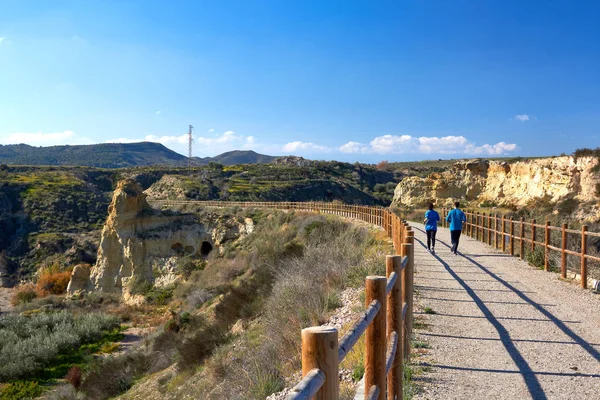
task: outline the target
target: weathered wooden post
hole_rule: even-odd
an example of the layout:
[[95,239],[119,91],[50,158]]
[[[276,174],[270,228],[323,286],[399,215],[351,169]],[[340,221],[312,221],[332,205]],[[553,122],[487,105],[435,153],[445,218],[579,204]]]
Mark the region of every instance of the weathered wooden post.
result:
[[550,232],[549,227],[550,223],[547,219],[545,226],[545,231],[544,252],[545,253],[544,260],[544,269],[545,271],[549,271],[549,249],[548,247],[550,239]]
[[537,220],[533,219],[531,224],[532,232],[532,236],[531,251],[534,252],[535,250],[536,232],[536,221]]
[[506,246],[505,229],[505,217],[506,216],[502,215],[502,232],[501,236],[502,242],[501,246],[503,254],[506,250]]
[[525,227],[524,217],[521,217],[520,220],[520,250],[519,248],[520,254],[520,259],[523,260],[524,258],[524,247]]
[[587,239],[586,235],[588,228],[587,224],[582,226],[581,251],[581,286],[583,289],[587,289],[587,260],[586,256],[587,248]]
[[369,388],[375,384],[380,390],[378,400],[384,400],[386,396],[386,353],[387,349],[386,328],[386,294],[387,278],[380,276],[368,276],[366,279],[365,288],[366,292],[365,301],[366,308],[376,299],[381,305],[381,308],[370,325],[366,328],[365,345],[365,388]]
[[386,256],[386,275],[388,279],[394,271],[397,277],[396,281],[387,298],[387,337],[390,338],[393,332],[396,332],[398,340],[395,354],[389,374],[387,378],[387,384],[388,400],[402,399],[402,381],[403,377],[402,364],[403,335],[402,324],[402,274],[401,272],[402,256]]
[[492,246],[492,214],[490,213],[488,217],[488,245],[491,246]]
[[565,252],[567,245],[567,230],[568,226],[567,222],[562,224],[562,229],[561,234],[562,232],[561,257],[561,276],[562,278],[566,278],[566,252]]
[[414,288],[413,290],[414,268],[414,231],[409,231],[406,240],[406,244],[411,246],[407,247],[409,261],[405,269],[405,275],[403,291],[404,301],[407,305],[405,324],[406,334],[406,340],[404,344],[404,356],[408,361],[410,358],[410,354],[412,334],[413,316],[413,296]]
[[509,239],[510,247],[510,255],[513,256],[514,256],[514,221],[513,217],[511,217],[510,222],[509,235],[510,235]]
[[481,241],[486,244],[487,244],[487,233],[489,229],[489,227],[487,223],[486,213],[482,213],[482,239]]
[[498,216],[499,215],[495,214],[494,219],[494,233],[495,247],[497,250],[499,245],[498,238]]
[[338,331],[331,327],[320,326],[306,328],[302,330],[302,374],[304,378],[312,369],[318,369],[324,372],[325,376],[325,382],[317,394],[314,398],[316,400],[335,400],[339,399],[339,370],[338,347]]

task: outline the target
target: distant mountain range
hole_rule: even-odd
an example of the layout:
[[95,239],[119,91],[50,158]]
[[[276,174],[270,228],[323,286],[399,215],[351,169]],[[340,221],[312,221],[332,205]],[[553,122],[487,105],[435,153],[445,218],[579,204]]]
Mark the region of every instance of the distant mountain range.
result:
[[[15,165],[56,165],[83,166],[105,168],[118,168],[155,165],[178,166],[187,166],[188,158],[169,149],[160,143],[141,142],[139,143],[110,143],[87,145],[36,147],[23,144],[13,145],[0,145],[0,164]],[[211,162],[217,162],[225,165],[267,163],[272,161],[277,157],[259,154],[253,151],[241,151],[238,150],[224,153],[214,157],[201,158],[197,157],[192,157],[194,165],[205,165]]]

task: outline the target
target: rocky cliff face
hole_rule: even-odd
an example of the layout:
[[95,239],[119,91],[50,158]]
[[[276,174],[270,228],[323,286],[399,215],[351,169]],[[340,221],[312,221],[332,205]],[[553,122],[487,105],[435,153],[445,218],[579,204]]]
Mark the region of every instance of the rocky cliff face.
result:
[[411,177],[405,179],[396,187],[393,205],[422,206],[431,201],[439,205],[449,205],[458,199],[477,205],[484,202],[500,205],[510,205],[523,206],[536,199],[546,199],[553,202],[558,202],[568,199],[574,199],[583,202],[591,202],[599,199],[595,186],[600,182],[600,174],[597,170],[599,165],[598,159],[594,157],[581,157],[576,159],[567,156],[509,163],[497,161],[477,160],[464,161],[456,163],[447,171],[432,174],[425,178]]
[[97,290],[127,294],[127,283],[138,276],[160,286],[171,283],[178,279],[177,270],[178,261],[184,256],[201,258],[218,249],[226,240],[233,240],[250,232],[253,228],[252,221],[239,218],[230,218],[214,215],[205,215],[201,218],[194,214],[182,214],[151,209],[141,188],[134,180],[125,180],[118,183],[109,208],[109,214],[102,231],[96,264],[90,268],[80,264],[74,269],[68,289],[69,295],[81,291]]

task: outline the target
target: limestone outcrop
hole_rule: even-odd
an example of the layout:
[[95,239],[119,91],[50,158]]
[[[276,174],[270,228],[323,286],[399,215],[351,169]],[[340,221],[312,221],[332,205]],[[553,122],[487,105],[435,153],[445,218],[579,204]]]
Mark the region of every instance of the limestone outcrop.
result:
[[118,183],[109,208],[109,214],[102,231],[96,264],[88,271],[83,266],[74,268],[68,290],[71,295],[81,291],[92,291],[96,290],[121,293],[127,296],[128,282],[138,277],[152,282],[156,285],[165,285],[175,282],[179,277],[176,266],[183,256],[199,258],[206,257],[212,251],[218,251],[226,240],[234,240],[250,232],[253,228],[252,221],[239,218],[231,218],[210,214],[186,214],[155,210],[148,203],[140,185],[132,180],[125,180]]
[[594,157],[580,157],[576,159],[570,156],[552,157],[510,163],[502,161],[491,161],[479,159],[458,162],[446,171],[429,175],[425,178],[411,177],[405,179],[396,187],[393,203],[395,205],[414,207],[424,206],[430,201],[440,205],[449,205],[458,199],[477,205],[486,202],[490,204],[524,206],[534,199],[546,199],[552,202],[558,202],[568,199],[573,199],[583,202],[597,201],[599,197],[596,188],[600,180],[600,175],[597,171],[599,166],[599,160]]

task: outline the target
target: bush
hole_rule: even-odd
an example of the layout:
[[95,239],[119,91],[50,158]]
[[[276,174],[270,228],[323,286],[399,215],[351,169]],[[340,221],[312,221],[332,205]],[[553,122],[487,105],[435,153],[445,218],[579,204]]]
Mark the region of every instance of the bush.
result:
[[545,254],[544,250],[538,247],[536,247],[534,251],[530,251],[526,252],[525,258],[527,262],[533,266],[538,268],[543,269],[545,264]]
[[30,376],[36,371],[51,363],[58,355],[67,353],[77,348],[82,344],[97,341],[102,337],[103,332],[119,326],[116,317],[110,315],[98,313],[88,313],[77,317],[66,311],[59,312],[41,313],[32,316],[16,315],[8,315],[0,320],[0,381],[9,381]]
[[39,297],[44,297],[52,294],[59,295],[65,293],[71,276],[71,269],[63,271],[58,271],[53,268],[44,268],[40,273],[36,286],[36,291]]
[[132,295],[146,295],[153,287],[153,283],[149,280],[143,277],[139,276],[135,276],[129,281],[128,286],[129,293]]
[[34,300],[37,296],[36,287],[31,283],[24,283],[26,284],[21,284],[16,287],[14,292],[11,297],[10,301],[13,306],[17,306],[25,303],[29,303]]
[[177,270],[179,274],[183,276],[186,280],[189,279],[192,273],[197,270],[204,270],[206,266],[206,261],[204,260],[193,259],[187,255],[186,257],[182,257],[179,261],[177,265]]
[[140,378],[145,373],[151,370],[152,363],[151,354],[136,352],[131,352],[117,357],[110,357],[98,360],[90,369],[85,378],[80,390],[85,393],[88,398],[100,400],[114,397],[129,390],[133,385],[136,379]]
[[66,379],[75,389],[79,389],[81,385],[82,381],[82,373],[81,369],[77,366],[73,366],[69,371],[65,377],[65,381]]
[[557,207],[558,211],[562,214],[569,214],[573,213],[577,209],[579,205],[579,201],[573,198],[568,198],[570,199],[566,199],[557,205]]
[[0,392],[0,398],[4,400],[12,400],[35,399],[42,393],[42,389],[37,382],[33,381],[18,381],[16,382],[10,383],[4,386]]

